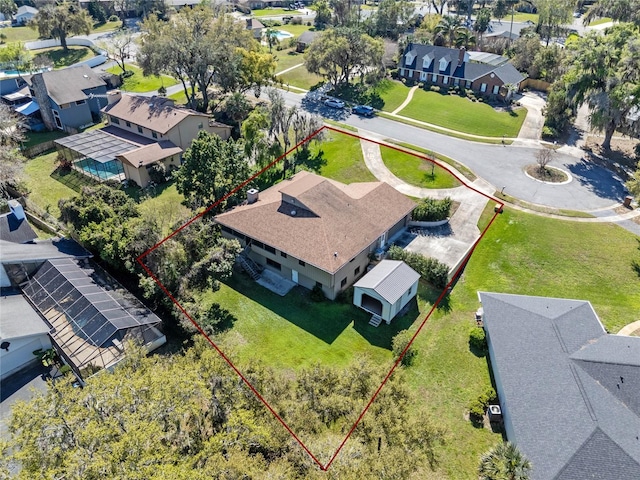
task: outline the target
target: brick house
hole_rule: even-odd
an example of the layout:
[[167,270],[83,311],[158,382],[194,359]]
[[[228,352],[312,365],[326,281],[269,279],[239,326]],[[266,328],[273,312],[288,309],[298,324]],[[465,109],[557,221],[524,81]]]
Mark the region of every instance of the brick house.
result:
[[400,63],[399,76],[417,82],[421,82],[448,88],[455,86],[460,86],[478,93],[505,98],[510,96],[508,85],[513,85],[513,90],[519,91],[521,82],[526,78],[509,63],[495,65],[472,61],[468,52],[463,48],[459,49],[428,45],[409,43],[405,50]]

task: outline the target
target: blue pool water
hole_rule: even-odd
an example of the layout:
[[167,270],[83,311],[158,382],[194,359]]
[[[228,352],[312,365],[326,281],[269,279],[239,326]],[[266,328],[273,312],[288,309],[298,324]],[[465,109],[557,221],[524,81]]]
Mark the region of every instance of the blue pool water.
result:
[[124,172],[121,165],[117,160],[115,160],[105,163],[100,163],[90,159],[84,159],[74,164],[75,166],[92,175],[100,178],[106,180],[110,178],[116,177]]

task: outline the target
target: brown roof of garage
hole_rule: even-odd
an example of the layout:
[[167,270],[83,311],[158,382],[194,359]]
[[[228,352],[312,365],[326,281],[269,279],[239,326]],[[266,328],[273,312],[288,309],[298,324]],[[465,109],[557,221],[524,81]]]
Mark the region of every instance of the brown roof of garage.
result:
[[169,141],[163,141],[143,146],[116,156],[118,159],[123,160],[130,164],[136,168],[149,165],[169,157],[173,155],[182,153],[182,149]]

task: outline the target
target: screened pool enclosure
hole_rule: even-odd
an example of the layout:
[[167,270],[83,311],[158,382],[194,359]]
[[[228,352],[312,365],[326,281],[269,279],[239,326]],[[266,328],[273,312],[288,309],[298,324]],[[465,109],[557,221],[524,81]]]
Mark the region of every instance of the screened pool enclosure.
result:
[[161,320],[106,273],[94,267],[86,260],[64,259],[47,260],[23,287],[24,293],[46,320],[52,329],[50,334],[60,353],[77,374],[81,375],[88,366],[92,370],[111,367],[124,357],[124,341],[131,339],[144,346],[150,351],[165,343],[166,339],[159,329]]

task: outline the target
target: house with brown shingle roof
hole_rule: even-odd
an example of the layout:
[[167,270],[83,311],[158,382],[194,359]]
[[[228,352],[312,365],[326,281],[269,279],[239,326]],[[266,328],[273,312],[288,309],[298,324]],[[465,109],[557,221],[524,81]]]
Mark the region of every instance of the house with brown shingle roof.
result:
[[217,216],[215,220],[221,227],[223,236],[238,239],[247,249],[249,257],[257,263],[306,288],[321,287],[327,298],[334,299],[339,292],[346,289],[365,273],[372,253],[384,246],[408,224],[415,203],[384,182],[353,183],[348,185],[303,171],[252,197],[247,203]]
[[231,127],[216,121],[209,115],[189,109],[175,106],[172,100],[162,97],[150,97],[122,94],[118,92],[111,92],[107,95],[108,103],[102,110],[108,125],[101,130],[86,132],[56,141],[65,156],[84,173],[92,176],[99,180],[130,180],[143,187],[150,183],[149,170],[155,165],[163,164],[167,171],[177,168],[181,162],[181,154],[187,149],[202,130],[215,134],[226,140],[231,135]]

